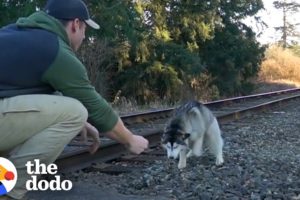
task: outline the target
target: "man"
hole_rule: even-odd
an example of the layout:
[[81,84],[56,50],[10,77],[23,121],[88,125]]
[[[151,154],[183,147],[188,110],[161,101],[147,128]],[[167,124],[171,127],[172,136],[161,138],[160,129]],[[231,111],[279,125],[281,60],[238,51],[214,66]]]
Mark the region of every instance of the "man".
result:
[[[17,169],[18,179],[16,186],[7,196],[0,197],[0,199],[21,199],[26,193],[25,184],[28,176],[25,166],[26,162],[39,159],[41,163],[48,164],[54,162],[67,144],[81,131],[91,136],[94,141],[90,151],[94,152],[99,146],[99,138],[98,131],[105,132],[107,136],[125,145],[131,152],[139,154],[147,148],[148,142],[145,138],[131,133],[105,100],[99,95],[91,85],[88,79],[85,67],[76,57],[74,53],[80,46],[85,36],[85,30],[87,25],[98,30],[99,25],[91,20],[86,5],[80,0],[49,0],[43,11],[39,11],[26,18],[21,18],[14,24],[9,25],[0,29],[0,148],[0,152],[11,152],[7,158],[13,162]],[[53,95],[54,91],[59,91],[63,95]],[[91,124],[87,123],[87,118]]]

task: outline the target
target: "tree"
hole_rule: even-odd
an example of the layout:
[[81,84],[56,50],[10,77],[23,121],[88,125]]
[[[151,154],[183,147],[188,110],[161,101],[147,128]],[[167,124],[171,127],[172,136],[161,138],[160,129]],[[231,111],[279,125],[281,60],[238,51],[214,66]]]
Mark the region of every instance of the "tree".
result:
[[[300,37],[300,35],[296,30],[297,26],[300,25],[300,23],[293,23],[288,19],[290,15],[291,15],[299,11],[300,5],[300,3],[298,3],[295,1],[286,2],[288,1],[286,0],[282,0],[280,1],[275,1],[273,4],[276,9],[281,9],[282,11],[283,18],[282,19],[283,25],[275,28],[276,31],[280,31],[282,35],[281,38],[281,40],[279,42],[283,48],[287,48],[290,44],[289,43],[289,37]],[[293,41],[290,41],[290,43],[293,43]]]
[[[134,6],[129,6],[135,8],[136,18],[140,19],[139,33],[136,37],[140,39],[137,44],[130,41],[125,44],[129,51],[126,58],[122,60],[122,64],[120,69],[118,87],[129,96],[138,95],[140,100],[145,101],[150,97],[166,98],[178,99],[173,97],[180,97],[180,89],[183,84],[189,84],[189,76],[193,75],[197,75],[205,68],[199,55],[199,50],[198,41],[204,41],[212,38],[215,24],[217,20],[214,18],[217,14],[218,1],[203,1],[191,0],[187,1],[167,0],[150,0],[148,1],[134,1]],[[132,82],[133,77],[137,80]]]
[[34,12],[37,8],[41,8],[43,6],[44,0],[2,0],[0,3],[0,27],[6,25],[10,23],[14,23],[19,17],[25,17]]
[[211,73],[214,79],[214,83],[219,88],[221,95],[235,95],[248,93],[251,89],[250,81],[252,77],[255,77],[257,73],[264,54],[265,48],[260,46],[256,39],[255,34],[248,26],[240,21],[244,18],[253,15],[259,11],[263,6],[262,1],[258,0],[247,1],[241,0],[235,1],[221,0],[220,15],[222,19],[222,24],[215,29],[215,34],[213,39],[207,41],[202,45],[201,54],[202,57],[207,66],[208,71]]
[[[88,41],[79,53],[81,59],[86,65],[92,82],[99,91],[104,91],[106,97],[112,97],[120,91],[122,96],[133,98],[141,102],[160,99],[175,101],[179,100],[191,88],[201,88],[200,83],[208,87],[216,84],[223,95],[236,94],[244,90],[248,80],[256,74],[264,50],[259,46],[251,29],[239,21],[250,15],[254,15],[262,6],[261,0],[155,0],[88,0],[87,2],[93,18],[100,24],[101,29],[97,31],[88,28],[87,37]],[[2,25],[16,20],[20,16],[26,16],[42,6],[46,0],[5,0],[0,3],[0,21]],[[209,77],[207,83],[203,83],[203,77]]]

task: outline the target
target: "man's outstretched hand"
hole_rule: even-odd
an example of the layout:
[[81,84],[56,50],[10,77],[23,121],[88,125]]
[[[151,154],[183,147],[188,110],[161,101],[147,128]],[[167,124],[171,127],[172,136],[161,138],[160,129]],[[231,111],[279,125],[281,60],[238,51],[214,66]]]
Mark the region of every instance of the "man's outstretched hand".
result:
[[137,135],[132,135],[131,140],[130,139],[128,146],[127,144],[127,148],[129,149],[129,151],[135,154],[140,154],[148,148],[149,142],[148,140],[141,136]]

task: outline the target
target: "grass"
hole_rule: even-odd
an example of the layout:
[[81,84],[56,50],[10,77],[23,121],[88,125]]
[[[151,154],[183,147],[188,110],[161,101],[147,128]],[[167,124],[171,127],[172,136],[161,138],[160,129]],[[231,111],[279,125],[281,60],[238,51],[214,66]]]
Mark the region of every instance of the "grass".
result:
[[297,87],[300,87],[300,57],[295,54],[289,49],[284,49],[278,46],[270,46],[267,50],[265,59],[261,65],[261,68],[256,82],[257,88],[254,92],[255,93],[267,92],[286,89]]
[[266,58],[263,62],[261,66],[261,69],[259,73],[259,80],[269,82],[294,84],[296,85],[300,85],[300,57],[296,56],[293,52],[287,49],[282,49],[281,47],[275,46],[271,46],[266,52]]

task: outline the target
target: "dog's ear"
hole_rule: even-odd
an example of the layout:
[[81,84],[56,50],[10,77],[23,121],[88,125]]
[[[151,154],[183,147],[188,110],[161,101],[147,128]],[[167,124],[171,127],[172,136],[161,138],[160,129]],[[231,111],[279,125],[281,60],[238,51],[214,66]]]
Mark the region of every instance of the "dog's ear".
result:
[[183,140],[179,139],[175,141],[177,142],[176,143],[181,145],[186,146],[186,144]]
[[168,134],[165,132],[164,132],[161,137],[161,142],[162,144],[166,144],[169,138],[169,134]]
[[191,134],[189,133],[185,133],[184,136],[184,140],[190,137]]

